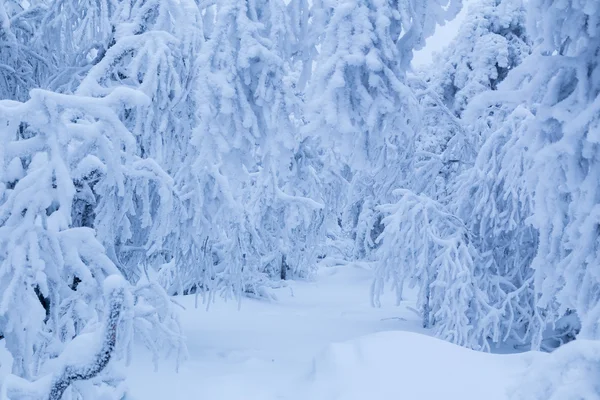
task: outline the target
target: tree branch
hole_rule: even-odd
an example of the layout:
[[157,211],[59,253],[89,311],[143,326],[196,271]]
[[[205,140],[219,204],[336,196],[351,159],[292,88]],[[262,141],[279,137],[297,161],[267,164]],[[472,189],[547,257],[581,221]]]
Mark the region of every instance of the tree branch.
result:
[[83,380],[88,380],[93,378],[103,371],[109,362],[116,345],[117,332],[119,320],[124,307],[125,297],[125,290],[122,286],[113,289],[110,293],[108,301],[108,311],[104,328],[102,347],[91,362],[83,366],[69,365],[64,366],[62,371],[58,376],[53,379],[49,395],[48,400],[60,400],[66,390],[73,382]]

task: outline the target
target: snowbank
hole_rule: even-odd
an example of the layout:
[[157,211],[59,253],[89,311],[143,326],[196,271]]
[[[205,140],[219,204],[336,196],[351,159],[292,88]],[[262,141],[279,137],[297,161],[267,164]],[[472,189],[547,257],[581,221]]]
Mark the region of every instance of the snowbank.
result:
[[328,400],[381,399],[438,400],[442,399],[471,400],[495,400],[508,399],[508,391],[533,358],[537,358],[537,353],[502,355],[476,352],[428,336],[410,332],[382,332],[346,342],[331,344],[315,359],[307,381],[302,382],[298,399]]
[[579,339],[563,346],[551,353],[538,357],[521,379],[516,382],[511,393],[511,400],[600,400],[600,342]]

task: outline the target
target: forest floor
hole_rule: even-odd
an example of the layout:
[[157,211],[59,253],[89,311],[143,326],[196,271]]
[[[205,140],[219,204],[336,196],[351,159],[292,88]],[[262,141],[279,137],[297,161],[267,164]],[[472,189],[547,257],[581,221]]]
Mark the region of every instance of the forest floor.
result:
[[275,291],[278,300],[272,302],[246,299],[242,303],[218,301],[207,310],[202,304],[196,309],[194,296],[181,297],[177,300],[187,309],[181,313],[189,355],[176,374],[172,363],[163,362],[155,372],[150,356],[138,351],[128,372],[128,382],[133,400],[172,400],[195,399],[224,400],[343,400],[362,399],[449,400],[504,400],[516,380],[539,354],[531,353],[501,355],[474,352],[431,337],[420,326],[419,319],[410,308],[410,302],[396,308],[393,296],[385,299],[383,308],[371,308],[369,292],[372,277],[369,269],[354,265],[322,268],[315,282],[290,282],[288,286]]

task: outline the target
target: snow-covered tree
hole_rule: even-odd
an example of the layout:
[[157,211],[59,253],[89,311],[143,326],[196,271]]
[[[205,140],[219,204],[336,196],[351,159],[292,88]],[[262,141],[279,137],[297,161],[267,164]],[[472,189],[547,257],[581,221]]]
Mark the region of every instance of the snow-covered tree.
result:
[[[101,193],[113,193],[126,204],[125,186],[128,180],[149,182],[160,178],[148,165],[148,161],[135,156],[135,139],[112,110],[117,104],[126,103],[143,107],[144,98],[129,90],[121,89],[101,98],[65,95],[39,90],[32,91],[30,100],[24,103],[0,101],[0,140],[3,144],[0,151],[0,289],[0,328],[13,359],[12,374],[21,380],[36,381],[54,370],[53,365],[80,335],[100,329],[97,322],[111,313],[103,312],[113,300],[112,289],[103,297],[102,290],[105,278],[121,273],[106,255],[92,228],[80,225],[75,205],[78,198],[86,198],[90,202]],[[134,296],[131,310],[119,317],[143,336],[155,337],[148,341],[156,345],[181,349],[178,324],[161,289],[154,285],[131,288],[125,283],[119,283],[121,296]],[[84,389],[75,384],[69,388],[75,398],[95,398],[92,389],[97,385],[111,384],[118,377],[113,370],[98,381],[84,384]],[[61,377],[57,377],[63,392],[73,380],[71,368]],[[125,307],[119,299],[113,307]],[[22,398],[18,393],[7,398]],[[56,390],[51,385],[42,390]],[[2,388],[11,392],[10,385]]]
[[476,249],[472,245],[469,233],[460,220],[444,209],[442,205],[427,197],[416,195],[408,190],[396,190],[400,198],[398,202],[382,206],[381,210],[386,216],[381,223],[386,227],[378,240],[383,244],[378,253],[379,257],[373,290],[374,304],[379,305],[379,298],[387,281],[391,281],[397,295],[397,302],[403,300],[403,291],[407,281],[409,287],[418,286],[417,306],[422,315],[424,328],[432,328],[439,337],[461,345],[477,348],[483,347],[485,342],[480,336],[488,334],[486,325],[488,321],[476,319],[483,308],[487,310],[486,294],[479,290],[477,279],[483,272]]
[[[102,52],[75,91],[79,95],[101,96],[125,86],[132,88],[151,99],[150,106],[140,109],[121,103],[116,110],[124,124],[136,137],[136,154],[155,163],[151,169],[164,171],[162,180],[177,188],[185,184],[181,182],[189,168],[189,159],[195,155],[190,150],[191,133],[197,123],[193,95],[197,53],[203,40],[200,10],[194,1],[143,1],[130,0],[119,2],[111,22],[113,28]],[[180,262],[176,255],[186,235],[196,235],[193,231],[179,230],[180,220],[188,215],[179,196],[172,197],[171,188],[154,184],[138,186],[128,181],[128,211],[120,210],[117,217],[114,212],[114,204],[121,200],[104,192],[95,208],[94,225],[111,258],[130,279],[137,280],[145,267],[161,268],[168,262]],[[131,218],[130,215],[140,215],[144,218]],[[115,218],[119,218],[120,223],[115,224]]]
[[[374,246],[374,239],[377,235],[380,216],[376,209],[377,205],[389,200],[393,189],[407,184],[411,177],[410,172],[418,120],[416,103],[411,91],[405,83],[405,75],[411,60],[413,50],[418,49],[424,44],[424,39],[433,32],[437,23],[442,23],[456,14],[461,2],[450,1],[443,5],[432,1],[391,2],[384,0],[344,0],[331,7],[323,3],[324,9],[333,8],[320,44],[320,51],[307,95],[311,100],[308,107],[309,132],[318,139],[320,146],[328,152],[327,163],[349,182],[350,186],[344,214],[344,224],[355,243],[355,257],[368,257]],[[342,184],[337,184],[334,190],[344,192]]]
[[189,165],[189,176],[181,189],[184,206],[190,213],[185,223],[185,229],[197,235],[185,249],[192,249],[187,256],[179,258],[184,263],[175,267],[171,280],[177,285],[184,284],[178,290],[221,288],[236,295],[244,292],[264,296],[264,286],[270,285],[269,279],[287,277],[288,271],[301,277],[313,270],[316,260],[312,248],[307,250],[320,230],[318,224],[321,204],[306,197],[301,186],[295,186],[293,181],[298,169],[297,127],[300,122],[298,102],[286,74],[290,67],[294,33],[283,1],[262,1],[228,0],[209,6],[214,14],[213,22],[205,28],[206,42],[198,54],[195,92],[199,124],[195,127],[193,136],[194,156]]
[[451,193],[451,188],[458,174],[471,166],[477,154],[477,134],[473,132],[467,124],[453,113],[434,90],[430,84],[416,75],[410,75],[409,80],[409,85],[414,92],[420,107],[420,129],[417,135],[412,175],[419,178],[413,179],[412,188],[416,193],[424,194],[443,203],[447,203]]
[[443,51],[436,55],[436,60],[441,60],[443,65],[436,67],[431,66],[420,74],[448,108],[459,118],[463,112],[473,97],[482,92],[497,89],[498,85],[515,66],[519,65],[530,52],[530,46],[525,27],[526,21],[525,7],[522,0],[478,0],[469,6],[465,19],[456,37]]
[[331,15],[331,8],[324,7],[324,0],[315,0],[310,2],[307,0],[290,0],[287,4],[287,12],[290,24],[290,30],[292,34],[290,38],[291,59],[293,68],[298,74],[292,86],[296,88],[302,96],[305,91],[308,83],[312,77],[313,65],[315,59],[318,55],[317,47],[321,40]]
[[[266,133],[264,143],[259,145],[260,155],[259,168],[252,178],[249,215],[262,243],[261,255],[264,264],[259,268],[272,277],[290,278],[310,276],[314,272],[322,238],[323,207],[320,194],[315,191],[317,179],[305,164],[305,149],[299,141],[298,128],[302,123],[300,118],[302,105],[295,82],[287,80],[288,71],[292,71],[296,49],[288,44],[302,40],[303,32],[294,31],[283,2],[270,1],[262,4],[266,37],[278,59],[265,65],[261,73],[271,78],[257,80],[254,92],[254,101],[260,108],[257,120],[260,130]],[[307,59],[301,60],[303,65],[308,65]],[[316,201],[306,195],[316,197]]]
[[[497,283],[488,292],[496,297],[495,304],[511,307],[503,322],[505,334],[535,348],[557,345],[569,340],[581,329],[583,336],[597,337],[598,283],[593,269],[596,237],[595,218],[597,178],[594,165],[596,145],[592,136],[597,123],[596,106],[599,90],[599,74],[595,57],[600,45],[597,30],[600,18],[597,7],[591,3],[569,2],[558,4],[546,1],[528,2],[528,31],[535,45],[533,53],[509,73],[497,92],[482,93],[472,101],[477,107],[470,107],[466,114],[496,107],[494,128],[481,149],[474,167],[460,178],[456,199],[458,214],[474,234],[474,240],[481,254],[487,257],[490,268],[488,281]],[[581,319],[582,327],[573,319],[574,314]]]
[[521,125],[528,123],[529,117],[523,109],[515,109],[512,114],[512,119],[493,132],[483,145],[475,161],[475,165],[458,177],[452,198],[452,207],[457,216],[462,219],[473,236],[473,242],[483,259],[482,263],[487,264],[487,271],[479,285],[486,288],[491,303],[497,307],[506,311],[501,322],[502,340],[513,339],[522,344],[527,344],[541,327],[535,303],[531,265],[538,244],[538,234],[527,222],[533,211],[531,192],[527,187],[524,177],[527,172],[529,163],[524,154],[524,145],[519,135],[514,134],[519,131]]
[[106,51],[111,44],[110,39],[114,30],[113,22],[120,6],[125,1],[103,0],[37,0],[33,2],[42,13],[43,17],[35,32],[33,45],[54,68],[51,75],[39,87],[55,91],[71,93],[75,90],[91,68],[102,59]]
[[[442,68],[433,68],[429,78],[422,79],[424,73],[411,78],[411,87],[416,90],[422,108],[424,125],[420,132],[413,172],[418,178],[412,188],[423,196],[406,195],[394,206],[383,207],[392,214],[385,218],[379,272],[380,281],[395,276],[413,277],[419,286],[421,312],[428,323],[443,337],[470,347],[488,349],[492,343],[513,340],[529,344],[533,334],[543,327],[536,309],[531,264],[537,244],[537,232],[525,223],[532,211],[532,199],[524,181],[527,164],[522,154],[522,142],[511,133],[528,117],[510,104],[505,104],[501,94],[493,95],[516,67],[523,63],[530,50],[525,33],[524,8],[521,1],[479,1],[471,8],[457,37],[442,54],[448,61]],[[455,234],[467,241],[470,252],[461,258],[454,256],[452,263],[442,264],[466,282],[462,287],[448,288],[458,279],[441,276],[433,260],[444,242],[439,235]],[[455,311],[454,317],[432,318],[429,302],[437,302],[435,288],[446,287],[442,300],[460,298],[453,306],[437,308]],[[417,229],[433,229],[437,236],[416,233],[420,241],[406,250],[400,246]],[[401,219],[427,212],[427,218],[410,222]],[[506,123],[501,118],[511,113],[515,116],[511,123]],[[414,265],[406,261],[410,256],[421,261]],[[398,278],[395,289],[401,293],[402,280]],[[487,140],[480,151],[480,135]],[[438,200],[440,204],[422,195]]]
[[535,53],[514,78],[514,83],[521,86],[512,94],[525,100],[525,106],[530,113],[528,122],[513,134],[523,138],[523,148],[532,160],[527,175],[528,186],[533,195],[534,206],[531,221],[539,233],[539,246],[532,266],[535,270],[535,289],[540,298],[536,305],[544,310],[547,321],[553,323],[571,310],[576,312],[582,323],[581,337],[600,339],[600,303],[598,299],[600,284],[597,268],[599,260],[598,244],[599,176],[600,169],[598,139],[600,96],[600,67],[598,63],[598,54],[600,50],[600,7],[596,1],[574,1],[556,2],[536,0],[528,3],[529,31],[535,39],[537,46]]
[[80,1],[70,0],[4,0],[0,5],[2,55],[2,67],[0,71],[4,98],[25,100],[31,88],[43,88],[63,92],[73,92],[91,67],[101,59],[108,46],[113,27],[112,22],[118,7],[119,1],[103,0]]
[[55,70],[55,65],[47,59],[45,50],[34,45],[36,36],[45,14],[45,8],[37,5],[35,1],[27,2],[19,0],[5,0],[0,3],[0,99],[25,100],[30,90],[40,86]]
[[419,133],[417,148],[419,155],[415,168],[418,174],[424,173],[421,186],[414,188],[442,201],[447,202],[457,175],[472,166],[482,141],[492,129],[492,125],[498,111],[494,104],[485,110],[479,109],[465,117],[465,110],[475,95],[485,92],[495,90],[513,68],[521,63],[530,52],[530,44],[525,32],[525,9],[522,0],[478,0],[470,5],[457,36],[445,49],[435,56],[436,64],[427,66],[410,77],[409,83],[415,92],[422,109],[422,128]]

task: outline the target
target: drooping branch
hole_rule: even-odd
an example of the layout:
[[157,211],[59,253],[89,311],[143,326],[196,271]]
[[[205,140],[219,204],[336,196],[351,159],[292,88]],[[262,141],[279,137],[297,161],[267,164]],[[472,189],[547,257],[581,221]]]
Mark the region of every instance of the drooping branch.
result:
[[123,285],[110,289],[108,300],[106,317],[101,348],[96,354],[93,360],[83,365],[65,365],[60,373],[53,379],[49,395],[47,400],[60,400],[68,387],[73,383],[77,381],[92,379],[102,372],[109,362],[111,358],[116,346],[118,325],[125,306],[125,298],[126,294]]

